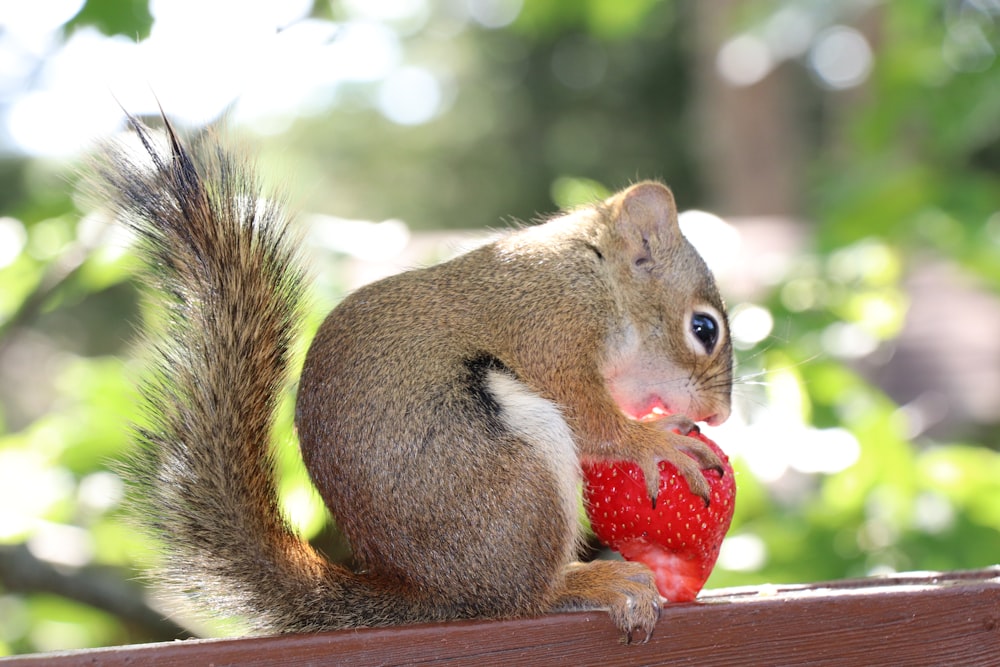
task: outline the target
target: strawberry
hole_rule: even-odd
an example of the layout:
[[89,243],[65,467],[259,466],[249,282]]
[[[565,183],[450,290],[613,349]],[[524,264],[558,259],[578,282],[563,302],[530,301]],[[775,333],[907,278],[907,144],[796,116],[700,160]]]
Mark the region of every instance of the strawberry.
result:
[[733,470],[728,458],[716,444],[700,433],[690,433],[690,437],[698,438],[715,451],[723,462],[724,475],[715,470],[703,470],[711,489],[709,505],[690,491],[687,483],[671,463],[659,462],[660,477],[659,494],[655,509],[648,495],[641,470],[631,462],[584,462],[584,498],[593,531],[602,542],[620,553],[626,560],[643,562],[653,571],[660,594],[669,601],[681,602],[694,600],[710,574],[718,556],[721,543],[731,523],[736,491]]

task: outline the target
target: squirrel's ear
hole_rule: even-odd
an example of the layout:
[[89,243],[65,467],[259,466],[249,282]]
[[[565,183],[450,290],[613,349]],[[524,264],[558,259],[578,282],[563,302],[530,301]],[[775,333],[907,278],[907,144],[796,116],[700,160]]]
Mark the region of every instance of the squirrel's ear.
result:
[[658,251],[672,244],[681,234],[678,223],[676,205],[671,191],[665,186],[659,183],[648,181],[634,185],[612,197],[609,201],[615,218],[613,222],[632,255],[633,265],[638,266],[646,265],[658,259]]

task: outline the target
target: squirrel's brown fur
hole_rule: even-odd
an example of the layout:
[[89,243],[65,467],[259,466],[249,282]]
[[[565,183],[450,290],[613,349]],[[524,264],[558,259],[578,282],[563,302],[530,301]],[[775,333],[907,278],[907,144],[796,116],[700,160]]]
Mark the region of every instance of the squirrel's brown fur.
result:
[[[142,445],[127,469],[139,515],[165,542],[162,581],[219,613],[244,617],[259,632],[302,631],[475,617],[514,617],[572,608],[607,608],[622,631],[650,633],[658,613],[658,594],[646,567],[624,562],[575,563],[579,458],[635,459],[650,477],[661,458],[676,463],[697,493],[708,496],[700,468],[719,464],[706,447],[669,429],[702,420],[723,421],[730,410],[731,354],[722,303],[708,269],[678,230],[673,200],[665,186],[644,182],[600,203],[523,230],[443,264],[399,275],[362,288],[337,307],[319,330],[307,357],[298,394],[296,423],[307,469],[356,554],[357,572],[330,563],[291,530],[279,511],[270,442],[277,398],[285,385],[288,349],[297,331],[304,281],[295,238],[279,204],[264,201],[252,168],[209,138],[189,150],[167,122],[165,147],[142,124],[130,121],[147,154],[140,160],[119,146],[109,146],[97,168],[101,191],[140,239],[154,293],[164,295],[169,314],[166,335],[156,339],[158,355],[143,387],[148,425],[139,432]],[[693,309],[712,313],[719,335],[701,340],[690,334]],[[658,423],[635,419],[649,400],[679,413]]]

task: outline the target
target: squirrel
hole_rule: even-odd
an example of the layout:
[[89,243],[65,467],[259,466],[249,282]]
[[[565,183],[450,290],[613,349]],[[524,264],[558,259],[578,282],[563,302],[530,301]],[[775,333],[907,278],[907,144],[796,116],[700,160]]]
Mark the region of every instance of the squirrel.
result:
[[719,458],[690,434],[697,422],[722,423],[729,415],[733,359],[725,308],[709,268],[680,232],[673,195],[659,182],[643,181],[595,204],[560,214],[433,267],[411,270],[357,289],[332,310],[312,340],[299,381],[294,420],[302,455],[311,478],[353,551],[356,568],[332,563],[293,530],[279,508],[271,439],[278,399],[288,383],[290,348],[298,336],[308,282],[298,235],[280,199],[266,199],[252,162],[210,133],[188,142],[163,118],[165,138],[126,113],[140,151],[108,141],[93,164],[93,188],[137,237],[149,293],[166,308],[162,335],[151,336],[154,358],[140,386],[145,424],[135,427],[136,451],[123,466],[133,512],[165,546],[159,581],[216,614],[243,617],[255,633],[303,632],[459,619],[528,617],[559,610],[605,609],[627,643],[649,640],[661,603],[650,570],[638,563],[606,560],[578,563],[580,459],[628,459],[640,465],[655,503],[660,459],[675,464],[694,492],[709,501],[703,469],[721,468]]

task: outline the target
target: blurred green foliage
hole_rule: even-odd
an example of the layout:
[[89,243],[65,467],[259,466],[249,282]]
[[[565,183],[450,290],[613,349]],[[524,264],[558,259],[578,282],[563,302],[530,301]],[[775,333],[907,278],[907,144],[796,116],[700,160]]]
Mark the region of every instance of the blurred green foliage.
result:
[[[969,441],[910,439],[906,415],[851,362],[830,354],[823,337],[848,330],[884,346],[898,335],[908,305],[902,279],[927,254],[946,257],[1000,292],[1000,80],[998,16],[975,10],[971,3],[918,1],[876,4],[880,32],[870,79],[850,104],[818,113],[807,172],[807,218],[815,240],[758,302],[778,323],[773,337],[740,351],[741,394],[759,411],[774,406],[803,439],[845,432],[859,448],[855,463],[834,471],[763,474],[747,450],[737,454],[739,496],[731,543],[744,551],[723,559],[709,586],[819,580],[896,570],[972,568],[994,563],[1000,553],[1000,466],[995,425],[968,429]],[[589,198],[638,177],[662,177],[673,185],[686,208],[706,202],[706,178],[698,173],[699,136],[691,127],[692,3],[657,0],[528,0],[515,24],[499,30],[466,29],[443,44],[434,35],[406,35],[414,51],[462,62],[457,98],[446,114],[421,127],[402,127],[351,106],[351,92],[338,110],[299,120],[278,136],[261,138],[264,171],[297,174],[287,186],[300,208],[372,219],[400,216],[418,228],[499,225],[509,214],[523,219]],[[24,545],[65,574],[111,569],[125,582],[136,578],[153,547],[121,520],[121,483],[108,467],[128,446],[127,424],[134,419],[135,329],[143,320],[128,253],[104,241],[115,232],[84,216],[64,164],[8,157],[1,164],[2,239],[16,250],[0,268],[0,549]],[[0,589],[0,654],[145,641],[170,636],[48,591],[20,590],[11,583]],[[287,507],[297,525],[334,557],[344,553],[307,482],[293,442],[290,395],[283,406],[279,441]],[[66,30],[94,24],[107,34],[147,35],[152,21],[145,2],[111,3],[90,0]],[[555,81],[549,63],[568,43],[580,53],[600,52],[610,73],[598,85],[576,88]],[[733,34],[792,5],[820,22],[828,16],[826,3],[772,1],[747,2],[729,29]],[[323,257],[323,292],[309,329],[343,289],[343,258]],[[800,93],[818,110],[834,96],[817,84],[803,84]]]

